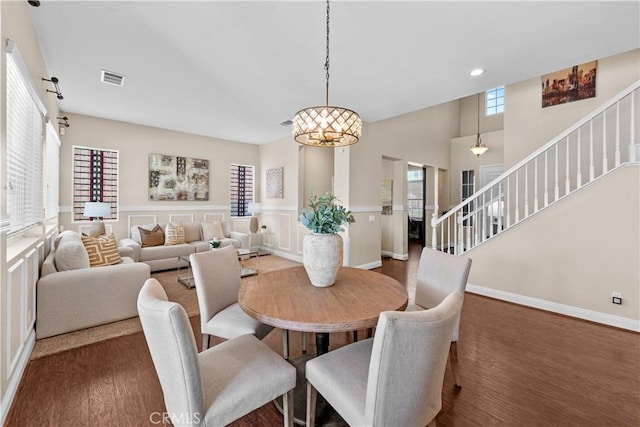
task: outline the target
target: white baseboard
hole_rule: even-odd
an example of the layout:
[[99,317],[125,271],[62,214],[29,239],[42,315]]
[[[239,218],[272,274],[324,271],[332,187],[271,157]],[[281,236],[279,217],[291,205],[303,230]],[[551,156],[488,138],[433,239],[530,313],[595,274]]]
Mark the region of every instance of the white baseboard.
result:
[[302,263],[302,256],[276,250],[271,249],[273,248],[267,247],[262,247],[265,251],[277,256],[294,261]]
[[0,425],[4,425],[7,416],[21,380],[35,344],[35,330],[32,329],[26,341],[14,370],[13,374],[9,380],[6,392],[2,399],[0,410]]
[[385,257],[389,257],[393,259],[405,261],[409,259],[409,255],[407,254],[400,254],[394,253],[390,251],[381,251],[381,256]]
[[466,288],[468,292],[497,299],[543,310],[594,322],[637,332],[640,332],[640,321],[581,308],[540,299],[516,294],[504,291],[468,284]]
[[367,269],[367,270],[377,268],[382,266],[382,264],[381,260],[377,260],[379,261],[376,261],[359,265],[355,266],[353,266],[354,268]]

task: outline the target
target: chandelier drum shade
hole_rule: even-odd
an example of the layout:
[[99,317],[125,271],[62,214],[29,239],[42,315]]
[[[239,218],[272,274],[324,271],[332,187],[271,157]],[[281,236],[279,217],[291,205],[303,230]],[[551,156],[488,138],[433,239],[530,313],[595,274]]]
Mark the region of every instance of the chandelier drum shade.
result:
[[357,143],[361,135],[362,127],[362,122],[359,116],[355,111],[343,107],[329,106],[329,35],[330,11],[329,0],[327,0],[326,15],[326,58],[324,67],[326,82],[326,105],[306,108],[297,112],[294,117],[292,130],[295,141],[301,144],[322,147],[340,147]]
[[325,106],[317,106],[304,109],[297,112],[293,121],[293,130],[296,141],[302,144],[316,146],[337,147],[350,145],[356,143],[361,135],[362,123],[357,113],[349,109],[341,107]]

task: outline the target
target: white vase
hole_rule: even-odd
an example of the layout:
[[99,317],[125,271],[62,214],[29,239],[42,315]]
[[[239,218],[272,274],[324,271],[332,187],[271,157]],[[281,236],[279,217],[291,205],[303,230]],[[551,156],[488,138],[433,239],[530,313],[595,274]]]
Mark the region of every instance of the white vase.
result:
[[321,234],[311,233],[306,235],[303,241],[303,265],[312,284],[317,287],[328,287],[333,285],[337,274],[343,262],[343,241],[340,235],[336,234]]

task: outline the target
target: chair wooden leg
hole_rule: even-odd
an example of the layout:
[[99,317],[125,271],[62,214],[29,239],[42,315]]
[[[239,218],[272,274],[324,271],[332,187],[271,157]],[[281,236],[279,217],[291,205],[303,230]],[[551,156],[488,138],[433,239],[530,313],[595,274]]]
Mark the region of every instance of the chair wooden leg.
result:
[[287,427],[293,427],[294,423],[294,389],[292,389],[283,395],[283,404],[284,426]]
[[316,405],[317,391],[309,381],[307,381],[307,403],[306,408],[307,406],[306,419],[306,426],[311,427],[315,427],[315,417]]
[[302,353],[305,354],[306,354],[307,350],[307,334],[306,332],[302,332]]
[[210,335],[206,334],[203,333],[202,335],[203,339],[202,350],[203,351],[209,348],[210,339]]
[[461,385],[459,377],[458,366],[457,342],[451,342],[450,346],[449,355],[450,363],[455,385],[457,388],[461,388]]
[[284,329],[282,330],[283,344],[283,356],[285,360],[289,360],[289,331]]

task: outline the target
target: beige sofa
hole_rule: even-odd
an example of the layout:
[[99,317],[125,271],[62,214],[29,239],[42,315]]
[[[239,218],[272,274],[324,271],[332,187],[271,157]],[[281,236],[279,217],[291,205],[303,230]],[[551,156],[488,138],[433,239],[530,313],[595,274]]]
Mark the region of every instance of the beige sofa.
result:
[[[120,240],[119,246],[133,249],[132,257],[134,261],[148,264],[152,272],[187,266],[185,261],[180,260],[179,257],[187,257],[191,254],[210,250],[209,241],[214,237],[208,231],[208,226],[204,232],[201,221],[181,223],[185,230],[185,243],[173,245],[164,245],[147,247],[143,246],[138,226],[131,227],[131,238]],[[229,222],[225,220],[220,220],[220,226],[224,237],[219,238],[221,247],[231,245],[238,249],[250,249],[250,236],[245,233],[231,231]],[[151,231],[157,224],[166,231],[166,223],[140,225],[139,227]]]
[[123,261],[118,264],[99,267],[89,267],[89,257],[78,233],[68,230],[57,236],[52,249],[41,267],[41,275],[36,287],[36,338],[39,339],[138,316],[136,304],[138,294],[144,283],[150,276],[149,266],[141,263],[135,263],[131,257],[133,251],[128,248],[118,248]]

